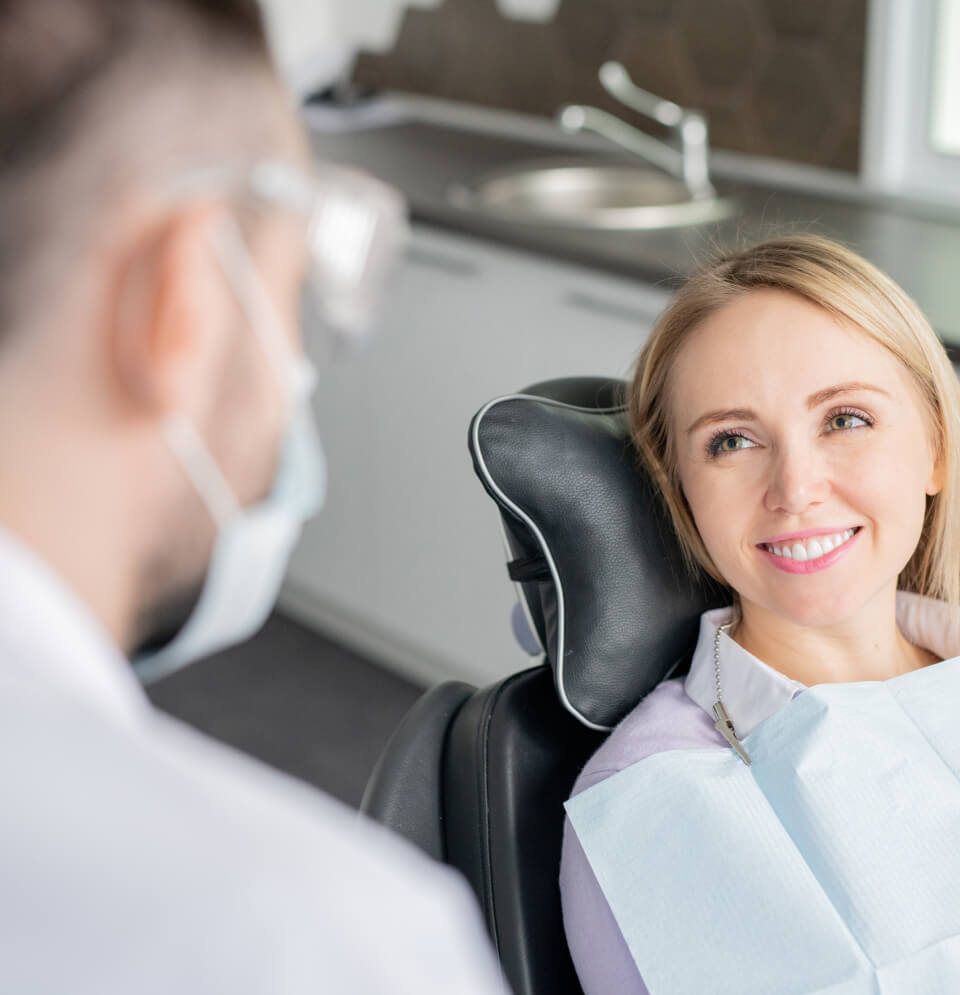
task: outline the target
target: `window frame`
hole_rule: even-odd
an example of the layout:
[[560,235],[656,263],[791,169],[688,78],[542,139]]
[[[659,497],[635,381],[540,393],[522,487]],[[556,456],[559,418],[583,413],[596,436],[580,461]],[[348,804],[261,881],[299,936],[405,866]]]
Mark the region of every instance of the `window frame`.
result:
[[873,191],[925,200],[960,204],[960,157],[936,150],[931,141],[933,94],[937,27],[941,13],[940,0],[870,0],[868,8],[866,57],[860,176],[864,186]]

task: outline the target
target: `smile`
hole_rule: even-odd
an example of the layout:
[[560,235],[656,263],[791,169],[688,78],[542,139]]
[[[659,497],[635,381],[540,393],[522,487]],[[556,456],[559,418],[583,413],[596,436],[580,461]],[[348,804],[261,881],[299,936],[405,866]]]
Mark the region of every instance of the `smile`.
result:
[[763,548],[777,556],[802,562],[817,559],[846,543],[855,533],[858,529],[848,529],[842,532],[799,540],[778,545],[768,544],[761,544]]
[[847,551],[853,540],[861,530],[860,525],[835,533],[808,537],[803,539],[786,540],[779,543],[758,543],[758,548],[768,554],[775,566],[790,573],[807,573],[828,567]]

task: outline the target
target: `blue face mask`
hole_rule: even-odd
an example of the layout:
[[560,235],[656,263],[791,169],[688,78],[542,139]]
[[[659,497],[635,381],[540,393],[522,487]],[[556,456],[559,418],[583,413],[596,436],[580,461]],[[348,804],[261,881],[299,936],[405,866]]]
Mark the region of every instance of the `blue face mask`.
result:
[[159,649],[133,658],[134,667],[143,684],[151,683],[198,659],[248,638],[262,626],[276,601],[290,556],[306,520],[320,510],[326,491],[326,467],[310,404],[316,373],[305,357],[294,357],[285,344],[281,324],[237,228],[233,224],[229,230],[219,232],[216,246],[220,260],[275,372],[288,389],[289,411],[274,482],[268,497],[256,505],[242,509],[195,427],[184,415],[174,415],[165,426],[165,439],[217,524],[217,535],[201,595],[189,619],[173,639]]

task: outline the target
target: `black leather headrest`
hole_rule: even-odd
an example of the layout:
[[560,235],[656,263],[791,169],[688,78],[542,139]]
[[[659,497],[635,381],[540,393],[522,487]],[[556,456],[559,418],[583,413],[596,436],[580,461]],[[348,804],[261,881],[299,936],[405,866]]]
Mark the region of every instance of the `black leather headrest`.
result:
[[688,660],[696,640],[701,612],[730,602],[723,588],[702,576],[695,579],[685,567],[669,516],[651,479],[641,470],[629,437],[623,382],[599,378],[575,378],[544,382],[487,403],[471,421],[469,443],[476,473],[499,507],[512,557],[511,575],[519,584],[532,621],[553,670],[558,694],[564,706],[590,728],[610,729],[666,676]]

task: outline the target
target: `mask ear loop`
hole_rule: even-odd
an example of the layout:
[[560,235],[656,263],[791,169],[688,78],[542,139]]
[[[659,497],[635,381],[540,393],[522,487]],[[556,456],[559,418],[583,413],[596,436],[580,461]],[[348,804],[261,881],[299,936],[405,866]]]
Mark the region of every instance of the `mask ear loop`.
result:
[[286,332],[247,248],[236,220],[229,216],[210,233],[215,252],[237,299],[265,354],[281,387],[289,391],[292,375],[291,370],[296,364],[289,349],[284,348],[283,343]]
[[239,512],[239,505],[230,487],[189,418],[179,413],[173,413],[165,422],[163,429],[168,445],[179,457],[182,466],[210,513],[219,530]]
[[[290,357],[280,352],[283,331],[266,295],[266,290],[247,251],[235,220],[231,217],[211,233],[215,253],[239,301],[249,323],[253,328],[280,385],[289,392],[292,378]],[[180,413],[172,413],[166,421],[163,430],[167,443],[178,456],[184,470],[203,501],[217,526],[221,530],[240,511],[240,506],[229,485],[190,419]],[[268,325],[274,334],[265,331]]]

